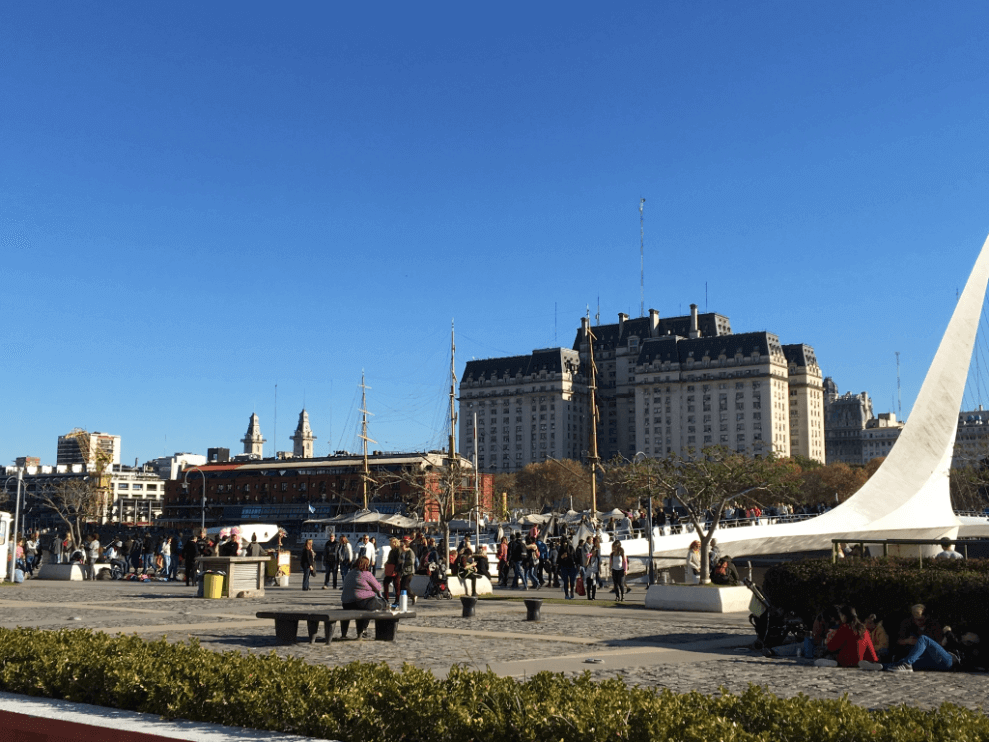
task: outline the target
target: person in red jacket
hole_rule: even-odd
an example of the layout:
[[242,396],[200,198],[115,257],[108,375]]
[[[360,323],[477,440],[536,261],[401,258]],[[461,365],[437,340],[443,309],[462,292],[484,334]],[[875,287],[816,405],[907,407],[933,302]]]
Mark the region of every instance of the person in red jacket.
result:
[[878,659],[869,633],[853,607],[848,605],[844,605],[839,608],[841,624],[829,637],[827,641],[827,650],[831,653],[837,653],[837,661],[821,659],[814,663],[819,666],[858,667],[860,662],[864,660],[870,663],[878,663]]

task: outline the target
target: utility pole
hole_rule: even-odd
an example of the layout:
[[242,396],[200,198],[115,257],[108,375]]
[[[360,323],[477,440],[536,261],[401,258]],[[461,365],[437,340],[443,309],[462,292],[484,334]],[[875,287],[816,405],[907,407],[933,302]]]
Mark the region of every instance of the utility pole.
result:
[[645,198],[640,198],[639,208],[640,216],[640,317],[644,317],[644,227],[644,208]]

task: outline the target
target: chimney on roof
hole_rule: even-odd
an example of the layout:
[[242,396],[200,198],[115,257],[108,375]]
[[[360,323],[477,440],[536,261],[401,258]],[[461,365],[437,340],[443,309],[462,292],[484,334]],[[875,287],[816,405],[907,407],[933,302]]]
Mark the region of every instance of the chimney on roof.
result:
[[589,334],[589,317],[581,317],[581,331],[584,341],[588,340]]
[[649,324],[650,337],[655,337],[658,335],[659,321],[659,312],[654,309],[650,309],[649,312],[650,326]]
[[619,319],[619,337],[623,331],[623,327],[626,320],[628,320],[628,315],[624,313],[619,313],[618,317]]
[[690,307],[691,314],[690,315],[690,325],[689,338],[694,339],[700,337],[700,332],[699,330],[697,304],[691,304]]

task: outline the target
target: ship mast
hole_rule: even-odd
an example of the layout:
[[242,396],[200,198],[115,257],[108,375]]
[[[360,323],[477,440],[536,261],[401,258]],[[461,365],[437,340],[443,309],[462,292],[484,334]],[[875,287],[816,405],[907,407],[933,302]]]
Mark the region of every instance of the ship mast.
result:
[[[454,322],[451,320],[451,366],[450,375],[451,379],[450,390],[450,428],[448,445],[449,447],[449,464],[451,467],[456,465],[457,461],[457,456],[455,446],[455,440],[457,419],[456,406],[456,382],[457,380],[455,368],[455,335]],[[450,500],[449,504],[450,512],[449,514],[451,518],[455,511],[455,502],[456,496],[454,491],[450,495]]]
[[371,387],[366,387],[364,373],[362,370],[362,382],[361,380],[362,396],[361,410],[362,416],[362,426],[361,437],[363,444],[362,488],[363,496],[363,510],[369,510],[369,503],[368,486],[371,479],[369,470],[368,453],[368,442],[377,443],[368,437],[367,422],[367,417],[369,414],[366,408],[366,390]]

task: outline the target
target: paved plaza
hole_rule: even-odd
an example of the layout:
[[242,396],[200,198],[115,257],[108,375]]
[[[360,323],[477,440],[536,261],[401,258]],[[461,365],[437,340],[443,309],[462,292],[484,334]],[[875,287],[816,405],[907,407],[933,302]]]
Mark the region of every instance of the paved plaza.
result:
[[91,582],[56,582],[32,580],[21,585],[0,587],[0,627],[28,626],[46,629],[85,628],[175,640],[197,637],[203,647],[219,651],[269,652],[298,657],[314,664],[341,665],[355,660],[383,663],[398,669],[406,661],[442,675],[455,663],[520,678],[545,670],[574,674],[587,671],[597,678],[623,676],[629,684],[715,694],[720,687],[737,694],[753,682],[782,697],[802,693],[815,698],[837,698],[846,693],[852,702],[873,709],[899,704],[929,707],[948,701],[971,708],[989,707],[989,686],[985,674],[945,673],[892,674],[833,668],[816,668],[803,659],[768,659],[748,648],[755,636],[745,615],[663,612],[643,608],[644,586],[635,587],[624,605],[607,601],[607,587],[593,603],[584,598],[543,604],[541,622],[527,622],[522,597],[562,598],[560,590],[517,591],[497,589],[493,597],[479,600],[474,618],[462,618],[460,601],[418,600],[417,618],[401,622],[395,643],[367,640],[284,646],[275,641],[273,621],[254,618],[258,610],[315,610],[339,607],[339,591],[318,589],[303,593],[298,587],[268,589],[264,598],[209,600],[194,597],[196,590],[177,583]]

